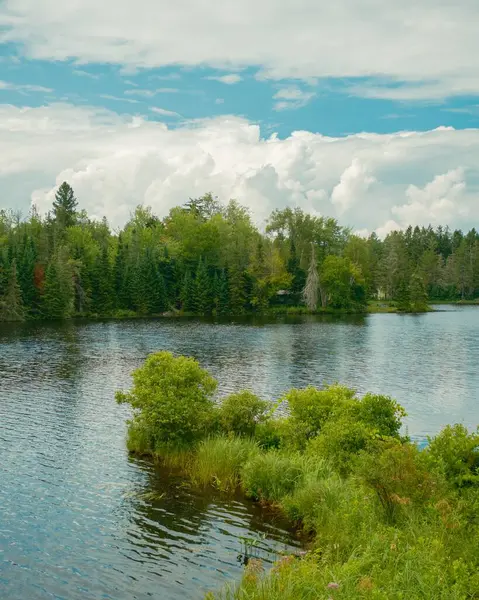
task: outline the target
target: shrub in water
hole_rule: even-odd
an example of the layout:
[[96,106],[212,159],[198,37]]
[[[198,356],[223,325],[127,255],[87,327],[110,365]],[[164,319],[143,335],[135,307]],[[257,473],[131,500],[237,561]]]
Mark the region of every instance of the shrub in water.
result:
[[265,418],[265,414],[270,406],[269,403],[263,400],[248,390],[232,394],[223,399],[219,409],[219,421],[221,429],[227,433],[234,433],[235,435],[250,436],[254,435],[257,424]]
[[217,385],[216,380],[193,359],[184,357],[174,357],[170,352],[159,352],[148,357],[144,365],[133,372],[133,388],[128,392],[117,392],[116,398],[119,403],[129,403],[136,412],[133,423],[136,430],[146,429],[151,443],[151,451],[164,444],[176,446],[188,445],[204,435],[211,425],[214,412],[214,404],[212,397]]

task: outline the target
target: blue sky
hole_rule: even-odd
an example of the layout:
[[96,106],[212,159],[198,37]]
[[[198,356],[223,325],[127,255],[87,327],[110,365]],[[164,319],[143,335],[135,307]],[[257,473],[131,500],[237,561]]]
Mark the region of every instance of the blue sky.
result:
[[455,2],[372,0],[337,0],[333,3],[320,0],[225,0],[219,5],[188,0],[175,4],[160,0],[105,0],[102,6],[95,0],[6,0],[0,1],[0,130],[0,208],[10,206],[26,212],[32,201],[47,211],[57,184],[69,179],[91,214],[121,224],[137,203],[149,203],[161,215],[183,199],[210,189],[224,200],[234,196],[250,208],[258,222],[263,222],[272,208],[292,205],[336,217],[362,232],[378,231],[381,235],[394,227],[443,222],[467,228],[479,219],[479,81],[477,77],[479,42],[475,26],[479,10],[472,0]]
[[[401,130],[429,130],[442,126],[450,126],[456,129],[472,128],[479,126],[479,99],[476,95],[416,101],[357,97],[349,89],[354,80],[343,78],[304,82],[290,79],[273,81],[257,77],[258,69],[250,69],[228,72],[205,67],[189,68],[176,67],[154,68],[125,74],[120,65],[96,64],[78,65],[73,61],[57,62],[22,58],[13,44],[2,44],[0,48],[2,80],[12,85],[0,90],[0,102],[16,105],[42,106],[46,103],[61,102],[102,107],[112,111],[135,115],[144,115],[150,119],[166,121],[173,127],[185,120],[209,118],[232,114],[239,115],[259,124],[265,135],[274,130],[283,138],[298,130],[317,132],[330,136],[342,136],[362,132],[392,133]],[[285,107],[279,107],[275,94],[285,89],[299,90],[302,95],[296,100],[287,101]],[[233,75],[239,79],[237,83],[223,83],[220,78]],[[152,112],[152,107],[178,114],[171,115]],[[359,83],[366,85],[375,79],[360,78]],[[29,85],[44,89],[29,89]]]

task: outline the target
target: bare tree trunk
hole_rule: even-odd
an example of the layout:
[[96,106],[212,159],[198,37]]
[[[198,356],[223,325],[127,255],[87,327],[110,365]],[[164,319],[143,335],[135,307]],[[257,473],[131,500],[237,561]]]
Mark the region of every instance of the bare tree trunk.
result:
[[[313,311],[316,310],[318,303],[318,292],[320,288],[319,283],[319,278],[317,269],[314,243],[310,243],[312,248],[310,265],[309,265],[307,278],[305,286],[303,290],[303,299],[308,308]],[[322,294],[321,295],[321,301],[323,301]]]

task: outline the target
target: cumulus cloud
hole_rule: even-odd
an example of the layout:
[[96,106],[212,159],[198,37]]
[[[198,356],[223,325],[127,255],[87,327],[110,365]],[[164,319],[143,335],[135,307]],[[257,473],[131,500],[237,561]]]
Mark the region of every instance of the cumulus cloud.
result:
[[467,217],[469,213],[468,203],[461,201],[466,195],[466,185],[463,168],[458,168],[437,176],[422,188],[411,184],[406,190],[407,203],[392,208],[392,213],[399,218],[400,222],[404,224],[419,225],[425,222],[429,222],[434,225],[456,221],[458,217]]
[[366,167],[362,164],[358,158],[354,158],[351,164],[345,169],[340,178],[339,182],[334,188],[331,195],[331,200],[332,204],[336,205],[339,214],[342,215],[355,203],[366,200],[365,194],[371,185],[375,182],[375,178],[367,173]]
[[403,82],[408,85],[396,85],[388,90],[382,87],[366,92],[363,85],[353,93],[405,99],[448,96],[467,93],[479,94],[478,64],[479,58],[479,38],[476,27],[479,7],[475,0],[462,0],[458,2],[430,0],[370,0],[366,3],[349,0],[330,2],[312,0],[264,0],[260,4],[254,0],[224,0],[219,10],[216,3],[199,3],[195,0],[178,3],[154,0],[103,0],[71,0],[61,3],[56,0],[6,0],[0,9],[0,40],[17,44],[27,57],[51,60],[77,59],[81,63],[113,63],[131,69],[172,65],[201,66],[206,65],[226,70],[256,65],[265,76],[278,79],[351,78],[379,77],[383,81]]
[[377,231],[382,236],[392,229],[412,224],[446,223],[453,227],[470,227],[479,221],[479,130],[456,131],[448,127],[426,132],[401,132],[394,134],[359,134],[341,138],[328,137],[298,130],[284,140],[275,135],[262,137],[259,126],[241,118],[228,116],[186,123],[174,129],[161,122],[138,116],[133,117],[91,107],[76,107],[64,103],[36,108],[0,105],[0,208],[23,208],[24,214],[33,198],[42,212],[50,208],[56,186],[66,179],[74,187],[82,206],[99,219],[105,214],[113,225],[122,225],[137,204],[146,203],[159,215],[165,215],[171,207],[211,190],[224,202],[233,197],[250,208],[255,219],[260,225],[275,207],[298,206],[315,214],[333,216],[356,230]]

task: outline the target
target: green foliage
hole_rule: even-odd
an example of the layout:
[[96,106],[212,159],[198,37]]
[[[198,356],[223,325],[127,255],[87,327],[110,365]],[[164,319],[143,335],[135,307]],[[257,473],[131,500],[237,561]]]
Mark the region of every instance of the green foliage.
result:
[[325,423],[335,415],[341,413],[346,407],[351,405],[355,392],[343,386],[333,385],[321,390],[310,386],[304,389],[293,389],[283,396],[283,401],[287,401],[290,412],[290,418],[283,425],[283,437],[286,445],[298,449],[304,449],[308,440],[318,435]]
[[243,487],[247,495],[257,499],[275,502],[280,500],[284,496],[292,492],[301,481],[303,474],[303,463],[301,457],[293,454],[288,455],[275,451],[271,451],[264,454],[259,454],[255,456],[245,464],[241,475]]
[[72,316],[74,308],[74,277],[72,264],[68,255],[68,250],[65,246],[61,246],[49,262],[46,272],[42,302],[42,311],[45,317],[52,319],[65,319]]
[[55,199],[53,203],[54,215],[57,222],[63,227],[70,227],[75,223],[76,217],[76,210],[78,203],[75,197],[74,192],[70,185],[66,182],[63,182],[55,194]]
[[325,288],[328,299],[328,305],[335,309],[356,309],[365,308],[366,302],[365,281],[360,269],[357,265],[352,264],[349,259],[337,256],[329,255],[324,261],[321,273],[321,281]]
[[429,444],[427,451],[436,465],[443,473],[449,483],[458,488],[473,486],[479,487],[479,427],[475,432],[469,433],[465,426],[459,424],[452,426],[447,426],[436,436],[429,439]]
[[20,287],[17,276],[17,269],[15,260],[14,260],[9,270],[10,271],[6,279],[6,287],[4,295],[0,297],[0,321],[23,321],[25,317],[24,306]]
[[223,491],[234,490],[240,483],[240,474],[243,467],[251,458],[258,454],[258,446],[253,440],[231,436],[218,436],[205,439],[199,443],[190,469],[192,480],[196,483],[202,485],[212,485]]
[[181,446],[190,445],[202,437],[210,429],[213,417],[214,405],[212,397],[218,383],[192,358],[174,357],[170,352],[159,352],[148,357],[144,365],[133,373],[133,386],[129,392],[117,392],[117,402],[130,404],[135,411],[134,427],[143,428],[148,432],[151,452],[163,445]]
[[269,407],[269,403],[263,400],[248,390],[245,390],[238,393],[231,394],[222,400],[219,410],[219,421],[221,429],[225,432],[241,436],[253,436],[258,423],[264,420],[266,412]]

